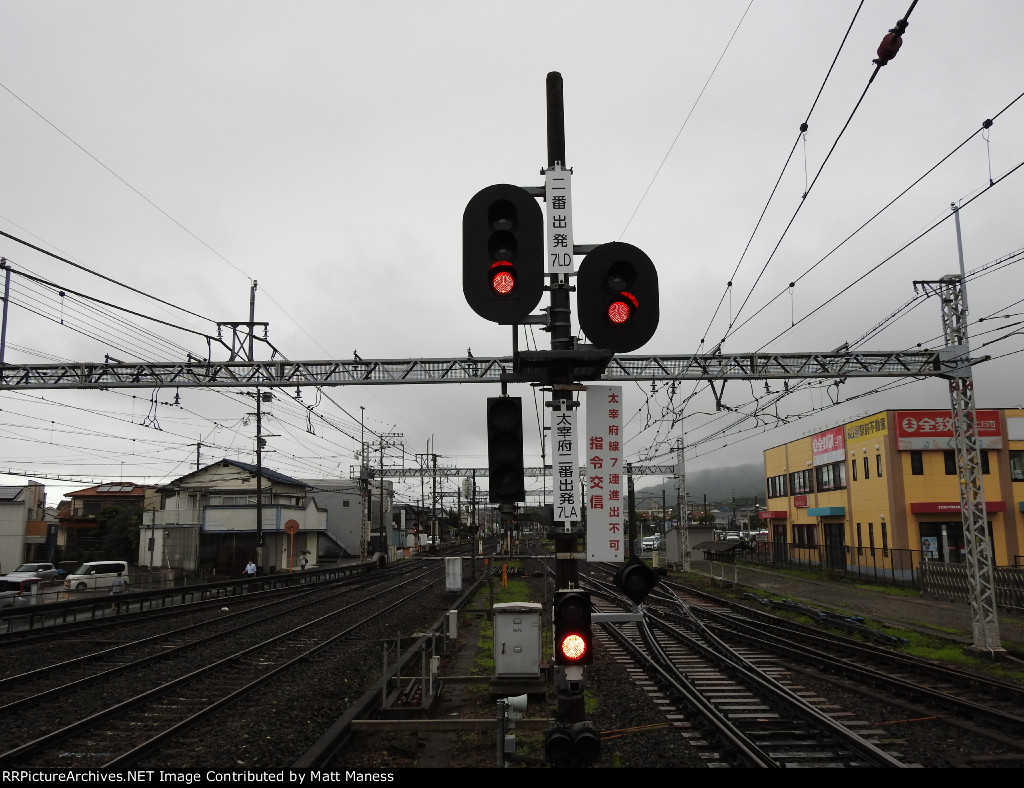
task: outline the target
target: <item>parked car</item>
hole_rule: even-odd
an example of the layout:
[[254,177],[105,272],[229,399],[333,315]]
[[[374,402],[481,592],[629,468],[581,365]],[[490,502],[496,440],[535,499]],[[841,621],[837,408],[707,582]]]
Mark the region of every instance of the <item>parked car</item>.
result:
[[41,585],[42,581],[39,577],[8,576],[0,577],[0,607],[7,608],[22,603],[28,604],[35,587]]
[[65,578],[64,586],[67,591],[78,591],[93,590],[110,586],[114,578],[120,572],[127,581],[128,577],[128,563],[124,561],[96,561],[84,563]]
[[655,535],[651,536],[642,537],[641,544],[641,549],[644,551],[653,551],[662,549],[662,537],[659,535]]
[[20,565],[6,576],[9,578],[14,576],[27,578],[32,577],[38,577],[44,581],[51,582],[57,579],[60,572],[52,563],[37,563],[25,563]]

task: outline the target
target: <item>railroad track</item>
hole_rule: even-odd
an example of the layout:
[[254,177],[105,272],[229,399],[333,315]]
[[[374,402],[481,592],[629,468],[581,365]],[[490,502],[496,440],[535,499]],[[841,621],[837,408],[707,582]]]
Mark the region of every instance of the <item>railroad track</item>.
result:
[[[767,660],[787,673],[789,681],[813,685],[823,698],[836,698],[865,720],[874,720],[890,733],[872,733],[876,744],[906,749],[890,732],[899,731],[911,736],[915,760],[929,762],[922,754],[930,741],[953,741],[962,763],[1018,764],[1024,761],[1024,690],[1020,684],[901,653],[902,640],[854,618],[844,619],[793,602],[775,603],[781,609],[807,613],[814,624],[802,624],[770,611],[773,604],[748,593],[743,603],[714,596],[704,591],[665,581],[641,605],[646,626],[657,634],[646,636],[690,639],[698,649],[708,648],[703,641],[711,639],[710,653],[717,659],[727,652],[754,659],[755,664]],[[591,571],[589,580],[610,598],[616,591],[600,579],[607,570],[601,566],[599,571]],[[660,693],[666,696],[667,679],[657,678]],[[729,668],[734,681],[738,668]],[[909,761],[896,751],[897,759]]]
[[[390,581],[353,593],[356,586],[305,591],[241,613],[235,623],[218,620],[99,649],[89,656],[0,680],[0,707],[9,712],[32,707],[33,713],[17,717],[27,723],[12,729],[0,755],[1,764],[25,766],[127,767],[142,763],[156,751],[174,751],[174,743],[210,716],[252,707],[252,694],[276,682],[289,682],[296,670],[328,655],[335,659],[345,644],[369,627],[393,620],[396,609],[411,608],[442,581],[442,575],[422,565],[418,572],[389,574]],[[282,626],[282,620],[292,620],[292,626]],[[181,765],[173,757],[167,765]],[[68,715],[69,698],[74,715]]]
[[[993,740],[1024,745],[1024,715],[1024,689],[1021,685],[911,656],[898,651],[898,638],[889,638],[887,646],[884,634],[861,626],[860,638],[828,631],[828,626],[840,624],[823,617],[819,626],[808,626],[739,605],[718,605],[693,607],[704,624],[712,629],[724,640],[769,652],[795,669],[833,677],[890,697],[898,697],[948,719],[969,721],[973,732],[983,732],[985,727]],[[676,591],[694,600],[706,598],[701,592],[681,588]],[[666,615],[675,618],[666,608]]]
[[804,692],[772,655],[747,648],[729,648],[695,619],[687,626],[670,624],[646,614],[641,621],[603,626],[611,649],[657,698],[667,717],[711,767],[903,767],[909,765],[881,744],[882,732],[852,720],[839,721],[843,712],[826,699]]

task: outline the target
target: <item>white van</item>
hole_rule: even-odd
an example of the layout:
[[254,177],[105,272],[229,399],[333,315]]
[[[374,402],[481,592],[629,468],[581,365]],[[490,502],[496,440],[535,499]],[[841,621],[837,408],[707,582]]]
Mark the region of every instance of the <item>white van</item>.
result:
[[128,563],[124,561],[96,561],[84,563],[66,577],[64,583],[65,589],[69,591],[78,591],[93,590],[111,586],[113,579],[120,572],[127,582],[128,576]]

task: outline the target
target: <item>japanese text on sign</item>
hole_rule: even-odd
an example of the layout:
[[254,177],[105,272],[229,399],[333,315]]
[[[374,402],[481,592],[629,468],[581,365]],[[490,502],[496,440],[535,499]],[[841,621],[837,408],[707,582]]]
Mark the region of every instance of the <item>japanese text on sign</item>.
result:
[[626,514],[622,491],[622,386],[587,386],[587,413],[584,481],[587,510],[587,560],[611,562],[623,560],[624,546],[623,526]]
[[578,473],[576,415],[571,402],[556,400],[553,405],[551,434],[552,438],[554,509],[554,520],[565,524],[567,531],[571,522],[580,520],[577,478]]
[[548,274],[570,274],[574,271],[573,260],[573,238],[571,204],[571,171],[556,167],[546,171],[546,217],[548,260],[547,270]]

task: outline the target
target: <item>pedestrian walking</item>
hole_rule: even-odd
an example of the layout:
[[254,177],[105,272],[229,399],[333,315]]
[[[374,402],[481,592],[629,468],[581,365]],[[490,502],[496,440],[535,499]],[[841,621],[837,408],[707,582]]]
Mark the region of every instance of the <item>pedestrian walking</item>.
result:
[[[117,596],[123,593],[127,590],[127,581],[123,576],[123,572],[117,572],[117,575],[111,581],[111,588],[110,595],[113,597]],[[115,610],[117,606],[116,602],[110,607]]]
[[254,579],[256,575],[257,568],[255,563],[251,559],[247,564],[243,572],[243,577],[250,579]]
[[301,555],[299,560],[300,570],[301,571],[305,570],[308,560],[305,554]]

